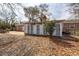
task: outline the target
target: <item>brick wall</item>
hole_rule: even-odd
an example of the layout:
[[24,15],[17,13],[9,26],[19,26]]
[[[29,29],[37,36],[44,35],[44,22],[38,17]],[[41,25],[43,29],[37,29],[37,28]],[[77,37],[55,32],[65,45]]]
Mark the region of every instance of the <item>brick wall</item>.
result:
[[64,22],[63,27],[64,30],[69,29],[79,29],[79,23],[65,23]]
[[69,32],[74,31],[75,34],[76,30],[78,31],[79,29],[79,23],[63,23],[63,32]]
[[23,31],[23,25],[17,25],[16,27],[16,31]]

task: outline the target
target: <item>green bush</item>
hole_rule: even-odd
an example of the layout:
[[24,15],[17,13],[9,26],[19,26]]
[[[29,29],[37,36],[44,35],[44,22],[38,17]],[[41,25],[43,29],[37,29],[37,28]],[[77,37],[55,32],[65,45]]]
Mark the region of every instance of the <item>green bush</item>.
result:
[[11,26],[8,22],[0,20],[0,29],[4,30],[12,28],[11,27]]
[[54,30],[55,24],[55,22],[53,21],[48,21],[44,22],[44,27],[47,33],[51,36],[52,36]]

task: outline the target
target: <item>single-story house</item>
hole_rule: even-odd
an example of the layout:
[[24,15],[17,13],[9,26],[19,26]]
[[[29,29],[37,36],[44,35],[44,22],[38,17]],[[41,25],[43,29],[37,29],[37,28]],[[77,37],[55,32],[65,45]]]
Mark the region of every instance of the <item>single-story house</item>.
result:
[[23,33],[24,29],[24,24],[16,24],[15,27],[15,31],[22,31]]
[[72,35],[79,35],[79,19],[75,19],[77,20],[65,20],[61,23],[63,23],[63,32],[68,32]]
[[[62,32],[69,33],[72,35],[79,35],[79,20],[78,19],[76,20],[56,20],[56,25],[55,30],[53,34],[55,36],[62,36],[63,35]],[[22,24],[17,24],[16,27],[16,31],[24,31],[25,34],[36,35],[47,35],[49,34],[45,32],[44,28],[43,23],[39,22],[26,22]]]
[[[27,34],[32,35],[50,35],[45,31],[44,26],[45,25],[41,22],[26,22],[24,26],[24,32],[27,36]],[[62,24],[63,23],[57,22],[55,26],[55,29],[52,35],[55,36],[62,36],[62,27],[63,29]]]

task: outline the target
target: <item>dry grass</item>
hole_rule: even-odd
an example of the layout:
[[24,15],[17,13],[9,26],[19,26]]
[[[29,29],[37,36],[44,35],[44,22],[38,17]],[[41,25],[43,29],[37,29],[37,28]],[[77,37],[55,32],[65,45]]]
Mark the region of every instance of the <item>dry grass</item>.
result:
[[24,36],[23,32],[9,32],[11,33],[0,34],[0,55],[7,55],[12,56],[10,55],[14,56],[18,55],[16,56],[31,56],[29,55],[33,56],[37,55],[36,56],[38,55],[43,56],[46,55],[44,56],[58,55],[79,55],[79,39],[71,37],[67,37],[69,36],[60,38],[58,37],[54,37],[50,39],[49,37],[44,37],[30,36]]

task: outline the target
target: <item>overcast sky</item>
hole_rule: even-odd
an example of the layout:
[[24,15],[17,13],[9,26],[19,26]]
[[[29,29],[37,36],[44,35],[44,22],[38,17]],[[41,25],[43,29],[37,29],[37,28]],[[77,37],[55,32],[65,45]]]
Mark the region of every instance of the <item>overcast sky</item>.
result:
[[[67,8],[66,4],[62,3],[48,3],[49,7],[49,11],[53,14],[52,17],[58,20],[64,19],[68,19],[70,16],[68,12],[67,10],[66,12]],[[25,3],[24,5],[27,7],[31,6],[40,5],[42,3]],[[20,10],[21,14],[18,18],[23,20],[23,21],[28,19],[23,16],[24,14],[24,13],[20,8],[19,12]]]

